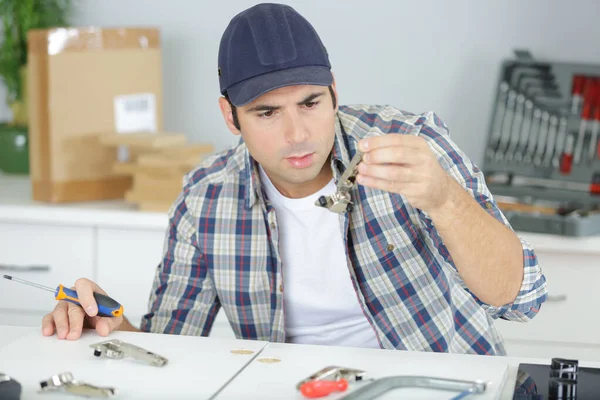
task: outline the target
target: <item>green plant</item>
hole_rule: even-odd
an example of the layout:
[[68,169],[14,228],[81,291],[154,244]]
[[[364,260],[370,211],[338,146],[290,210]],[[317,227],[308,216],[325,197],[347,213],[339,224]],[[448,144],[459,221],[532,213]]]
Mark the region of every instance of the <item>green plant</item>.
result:
[[68,17],[71,12],[72,0],[0,0],[0,14],[2,21],[2,43],[0,47],[0,76],[3,80],[7,89],[7,103],[15,110],[14,105],[25,103],[24,83],[27,60],[27,32],[31,29],[43,29],[66,26]]

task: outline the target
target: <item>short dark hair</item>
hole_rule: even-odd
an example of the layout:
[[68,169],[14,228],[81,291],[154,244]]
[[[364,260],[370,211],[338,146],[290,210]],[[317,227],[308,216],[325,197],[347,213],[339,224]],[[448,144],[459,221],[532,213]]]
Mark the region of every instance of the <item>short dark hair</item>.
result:
[[[237,107],[233,105],[227,93],[227,91],[224,95],[225,98],[228,102],[232,110],[232,114],[234,126],[239,130],[241,130],[241,129],[237,112]],[[332,99],[333,107],[335,109],[337,105],[336,97],[332,87],[331,84],[328,88]]]

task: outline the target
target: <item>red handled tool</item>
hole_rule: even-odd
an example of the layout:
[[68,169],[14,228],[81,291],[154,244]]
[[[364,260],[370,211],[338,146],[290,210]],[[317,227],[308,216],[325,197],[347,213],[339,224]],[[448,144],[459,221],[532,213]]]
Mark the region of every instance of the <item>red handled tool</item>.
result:
[[300,386],[300,391],[305,397],[310,398],[317,398],[326,396],[332,393],[337,391],[341,392],[345,391],[348,387],[348,381],[345,379],[340,379],[336,381],[326,380],[316,380],[305,383]]
[[593,116],[593,108],[595,100],[595,95],[598,89],[596,81],[591,79],[586,81],[584,92],[583,105],[578,135],[575,143],[573,164],[579,164],[581,161],[584,139],[588,128],[592,122]]
[[567,175],[571,173],[572,166],[573,162],[574,138],[572,134],[568,134],[566,138],[565,148],[560,158],[560,166],[559,166],[561,174]]

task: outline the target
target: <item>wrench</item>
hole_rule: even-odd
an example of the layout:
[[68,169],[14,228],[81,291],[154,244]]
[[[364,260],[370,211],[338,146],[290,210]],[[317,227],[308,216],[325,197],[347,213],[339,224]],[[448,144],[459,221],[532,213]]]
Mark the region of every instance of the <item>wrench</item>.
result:
[[597,158],[598,150],[598,136],[600,128],[600,106],[597,106],[594,115],[594,120],[592,123],[592,131],[591,138],[589,146],[588,154],[589,162],[591,163]]
[[547,66],[543,67],[521,66],[516,66],[511,72],[511,78],[510,83],[511,87],[518,88],[520,87],[521,81],[524,77],[539,76],[547,80],[554,80],[554,75],[549,72],[550,68]]
[[492,159],[500,144],[502,129],[502,125],[506,109],[506,104],[508,96],[509,86],[507,82],[503,81],[499,86],[498,96],[496,102],[496,106],[492,128],[491,139],[488,148],[486,152],[486,156],[488,159]]
[[552,167],[558,168],[560,164],[560,158],[561,154],[565,151],[566,138],[567,132],[567,124],[568,122],[566,117],[562,116],[559,121],[559,125],[557,137],[557,144],[554,157],[552,161]]
[[532,124],[533,106],[533,102],[528,99],[525,102],[525,108],[523,117],[523,121],[521,126],[520,139],[519,145],[518,145],[514,159],[519,162],[523,160],[523,154],[525,153],[529,139]]
[[[573,159],[574,164],[579,164],[581,158],[581,154],[583,149],[583,144],[589,121],[589,115],[584,115],[580,122],[579,130],[575,146],[574,157],[574,161]],[[584,105],[584,114],[586,109],[589,105],[589,103]]]
[[523,158],[523,162],[528,164],[532,163],[533,159],[533,155],[536,149],[537,142],[539,135],[541,120],[542,111],[536,107],[533,112],[533,118],[531,126],[529,138],[529,142]]
[[550,124],[547,143],[543,162],[543,166],[548,167],[551,165],[551,162],[554,155],[554,151],[555,147],[557,132],[558,118],[554,115],[550,116],[549,124]]
[[507,104],[504,116],[502,123],[502,131],[501,136],[498,147],[496,151],[495,156],[496,160],[502,160],[504,154],[510,140],[511,128],[514,117],[517,94],[514,90],[510,89],[509,88]]
[[514,116],[511,128],[511,135],[507,146],[507,150],[503,157],[508,161],[512,161],[515,156],[515,151],[519,143],[520,135],[523,119],[523,110],[524,106],[525,98],[526,97],[519,93],[516,99],[516,104]]
[[537,146],[533,161],[534,165],[539,166],[541,165],[543,153],[544,153],[545,145],[547,140],[548,132],[549,112],[543,110],[541,118],[541,121]]
[[532,98],[537,97],[542,97],[552,99],[558,99],[562,98],[562,94],[558,90],[554,90],[541,86],[530,86],[527,91],[527,95]]

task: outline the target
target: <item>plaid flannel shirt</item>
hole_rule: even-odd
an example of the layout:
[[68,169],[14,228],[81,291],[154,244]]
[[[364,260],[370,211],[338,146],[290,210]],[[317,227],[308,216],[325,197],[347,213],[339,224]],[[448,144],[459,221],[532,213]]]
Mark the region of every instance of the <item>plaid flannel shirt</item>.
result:
[[[262,191],[258,169],[242,140],[236,147],[211,157],[184,178],[183,191],[169,212],[170,224],[166,235],[163,260],[157,269],[149,303],[149,312],[142,318],[141,330],[164,333],[208,336],[218,310],[223,309],[237,338],[285,342],[283,274],[285,270],[280,254],[278,226],[275,211]],[[432,221],[425,212],[413,207],[400,195],[357,185],[350,192],[355,205],[350,213],[340,215],[342,233],[352,282],[361,306],[382,348],[407,350],[505,355],[503,341],[492,321],[497,318],[525,322],[534,317],[547,296],[546,281],[532,247],[522,239],[524,278],[519,293],[513,303],[498,308],[482,302],[466,287]],[[334,146],[331,159],[331,166],[336,183],[356,151],[359,139],[387,134],[413,134],[425,138],[444,170],[462,185],[483,208],[498,220],[510,226],[492,198],[481,172],[451,140],[446,125],[433,113],[415,115],[385,106],[341,106],[336,121]]]

